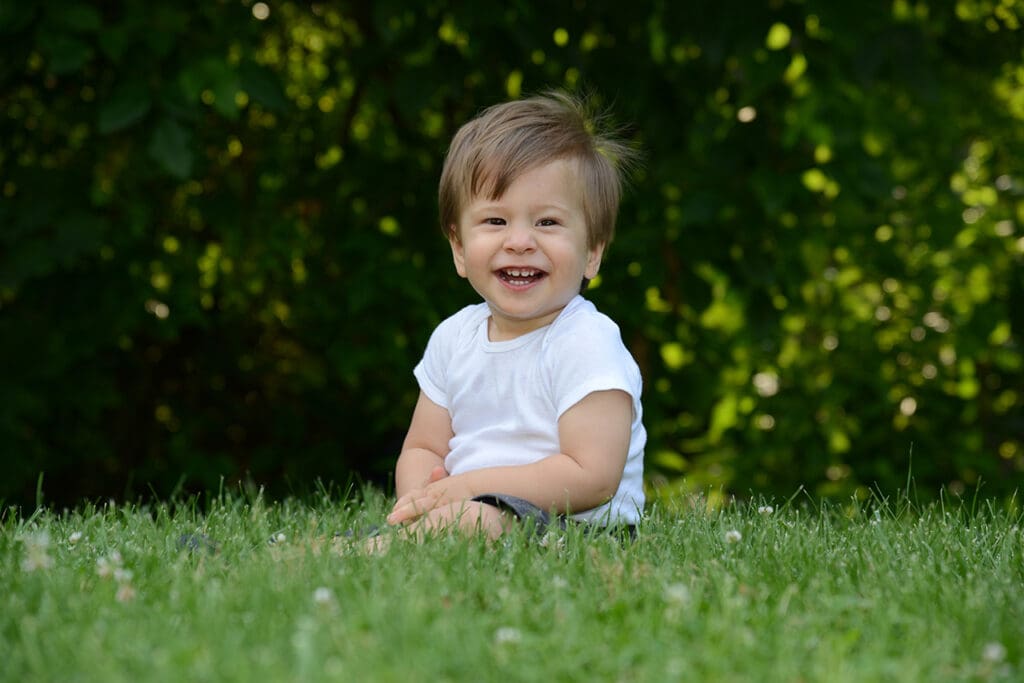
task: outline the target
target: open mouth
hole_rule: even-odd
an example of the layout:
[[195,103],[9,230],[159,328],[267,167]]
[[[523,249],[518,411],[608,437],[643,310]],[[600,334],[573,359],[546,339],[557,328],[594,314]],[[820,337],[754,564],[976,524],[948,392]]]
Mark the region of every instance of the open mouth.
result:
[[546,276],[545,272],[537,269],[527,268],[505,268],[497,270],[497,277],[512,286],[519,287],[530,285]]

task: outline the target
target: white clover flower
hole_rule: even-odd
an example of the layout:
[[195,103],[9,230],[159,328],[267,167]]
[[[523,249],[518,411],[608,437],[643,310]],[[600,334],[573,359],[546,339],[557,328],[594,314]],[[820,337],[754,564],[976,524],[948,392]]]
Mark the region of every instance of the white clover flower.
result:
[[278,532],[274,537],[274,541],[277,543],[284,543],[287,539],[286,535],[282,532]]
[[770,505],[762,505],[764,506],[759,506],[757,510],[760,515],[765,516],[771,515],[774,512],[774,508]]
[[733,529],[725,532],[725,541],[730,544],[736,544],[742,540],[742,534],[737,530]]
[[316,588],[313,594],[313,601],[319,605],[327,605],[333,603],[333,593],[329,588],[321,586],[321,587]]
[[690,592],[687,586],[682,583],[673,583],[666,586],[663,595],[665,602],[674,605],[684,605],[689,603],[690,599]]
[[522,634],[520,630],[513,627],[502,627],[497,630],[494,635],[494,642],[499,645],[517,643],[522,640]]
[[107,556],[101,556],[96,560],[97,574],[102,578],[117,577],[123,564],[123,559],[118,551],[114,550]]
[[538,544],[542,547],[547,548],[551,547],[557,550],[563,550],[566,544],[566,539],[564,535],[549,530],[541,539]]
[[27,549],[41,549],[45,550],[49,548],[50,542],[50,538],[48,532],[44,530],[25,535],[22,540]]
[[77,544],[83,537],[83,533],[79,531],[75,531],[69,535],[68,540],[69,544],[73,546]]
[[136,592],[133,586],[129,583],[121,583],[119,586],[115,596],[116,600],[123,603],[132,601],[136,596]]
[[982,659],[986,662],[993,664],[997,664],[1003,662],[1008,654],[1005,647],[1001,642],[990,642],[984,645],[982,655]]
[[129,570],[125,569],[121,567],[118,567],[113,570],[113,576],[115,580],[119,583],[130,583],[133,576],[133,573]]
[[24,558],[21,564],[22,571],[31,572],[39,570],[47,570],[53,567],[54,561],[48,554],[38,554],[34,555],[29,555]]
[[26,551],[26,555],[21,564],[22,571],[31,572],[38,570],[46,570],[52,568],[54,563],[48,552],[50,541],[48,533],[44,531],[24,537],[23,541]]

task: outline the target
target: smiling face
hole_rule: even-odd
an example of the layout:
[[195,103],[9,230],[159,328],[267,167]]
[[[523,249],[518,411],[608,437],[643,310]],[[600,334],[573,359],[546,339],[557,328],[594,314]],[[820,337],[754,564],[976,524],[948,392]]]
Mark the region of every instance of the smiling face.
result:
[[450,241],[457,273],[465,277],[491,308],[489,334],[492,341],[506,340],[520,336],[550,323],[579,291],[583,279],[597,276],[604,244],[588,247],[588,233],[576,177],[576,161],[556,160],[523,173],[513,181],[502,196],[494,200],[479,196],[473,198],[463,209]]

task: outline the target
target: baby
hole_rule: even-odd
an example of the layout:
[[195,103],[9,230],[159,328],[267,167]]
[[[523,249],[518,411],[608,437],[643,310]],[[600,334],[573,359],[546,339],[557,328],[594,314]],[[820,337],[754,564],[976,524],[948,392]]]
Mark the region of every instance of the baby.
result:
[[438,187],[441,225],[450,245],[456,270],[484,300],[447,318],[433,331],[422,359],[413,371],[421,390],[394,474],[397,500],[386,521],[418,537],[429,531],[453,528],[497,537],[521,523],[544,529],[554,515],[563,525],[571,520],[592,526],[631,527],[640,520],[645,500],[642,483],[646,433],[642,423],[640,370],[621,340],[618,327],[581,295],[597,272],[612,236],[621,193],[623,168],[636,158],[633,149],[597,131],[582,102],[558,92],[493,106],[462,127],[451,142]]

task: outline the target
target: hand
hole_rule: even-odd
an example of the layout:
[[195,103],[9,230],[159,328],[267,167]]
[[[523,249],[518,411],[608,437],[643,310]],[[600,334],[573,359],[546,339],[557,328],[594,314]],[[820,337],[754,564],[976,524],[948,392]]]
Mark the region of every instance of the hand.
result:
[[[422,493],[429,485],[439,481],[449,476],[449,474],[443,466],[437,466],[433,468],[420,489],[411,491],[399,500],[407,500],[413,497],[422,497]],[[392,514],[398,507],[398,503],[393,507]],[[391,521],[390,515],[388,518],[389,523],[398,523]],[[421,514],[426,511],[424,509]]]
[[460,477],[451,477],[439,466],[432,471],[427,484],[422,488],[410,491],[397,500],[391,512],[386,519],[389,524],[406,524],[415,521],[435,508],[472,497],[473,494],[462,486]]

